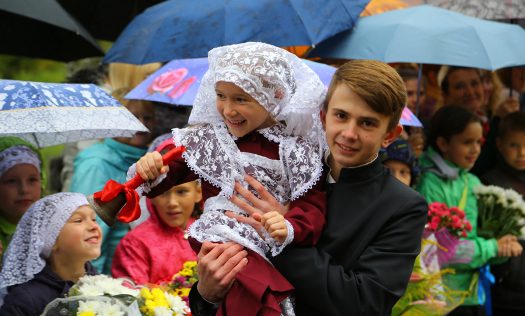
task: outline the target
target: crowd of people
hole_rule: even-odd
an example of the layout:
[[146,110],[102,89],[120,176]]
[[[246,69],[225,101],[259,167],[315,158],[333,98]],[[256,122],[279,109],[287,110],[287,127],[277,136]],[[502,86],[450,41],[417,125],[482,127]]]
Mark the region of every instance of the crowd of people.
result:
[[[66,145],[60,173],[53,173],[49,182],[39,150],[17,137],[0,137],[0,234],[3,260],[0,276],[0,315],[40,315],[49,301],[64,296],[80,277],[99,273],[132,279],[137,285],[168,283],[186,261],[198,259],[199,280],[189,293],[192,315],[390,315],[393,306],[403,296],[420,250],[429,203],[438,202],[463,210],[472,227],[464,239],[470,242],[468,260],[447,265],[455,272],[443,276],[443,285],[468,294],[451,315],[485,315],[488,295],[477,290],[480,269],[492,264],[496,277],[490,301],[494,315],[518,315],[525,310],[525,266],[520,265],[524,241],[521,236],[508,235],[495,239],[482,238],[477,232],[478,207],[474,189],[483,182],[525,193],[525,111],[525,71],[523,66],[494,72],[443,65],[436,76],[443,102],[426,97],[430,82],[410,65],[391,65],[371,60],[352,60],[338,67],[327,91],[316,74],[294,55],[278,47],[262,43],[246,43],[215,48],[209,52],[209,68],[202,80],[191,111],[174,110],[151,101],[125,99],[124,95],[161,65],[135,66],[110,63],[106,76],[91,76],[152,131],[127,138],[110,138]],[[109,226],[95,214],[85,197],[101,190],[109,179],[122,183],[138,173],[146,182],[140,187],[142,215],[137,221]],[[420,116],[423,127],[401,126],[399,121],[405,106]],[[178,146],[185,146],[184,154],[164,166],[161,155]],[[47,182],[60,184],[60,192],[45,196]],[[173,117],[170,128],[159,123],[159,118]]]

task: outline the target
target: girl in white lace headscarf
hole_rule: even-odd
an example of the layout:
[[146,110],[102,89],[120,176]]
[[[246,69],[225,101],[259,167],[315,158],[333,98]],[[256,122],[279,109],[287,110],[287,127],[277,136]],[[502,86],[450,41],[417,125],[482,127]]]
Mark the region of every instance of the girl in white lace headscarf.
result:
[[[43,170],[41,167],[41,159],[38,150],[29,143],[17,137],[0,137],[0,235],[1,249],[5,250],[16,228],[18,222],[30,205],[36,201],[42,196],[44,179]],[[0,249],[0,259],[2,252]]]
[[0,315],[40,315],[50,301],[65,294],[74,281],[86,274],[96,274],[88,261],[100,256],[101,231],[96,221],[96,216],[83,194],[75,193],[57,193],[43,198],[34,203],[23,216],[18,225],[4,257],[4,263],[0,276],[0,290],[2,294],[3,302],[1,302]]
[[[296,56],[282,49],[263,43],[246,43],[215,48],[209,52],[209,69],[203,77],[189,120],[191,127],[173,130],[174,144],[187,147],[182,159],[169,164],[169,174],[157,177],[163,169],[159,153],[148,154],[137,163],[136,170],[145,179],[156,180],[142,189],[154,196],[179,183],[201,178],[205,203],[203,215],[188,229],[197,249],[203,241],[222,242],[233,241],[247,247],[251,257],[246,268],[237,275],[237,280],[218,310],[218,315],[254,315],[262,311],[273,311],[268,315],[293,315],[293,309],[288,297],[293,288],[267,260],[266,256],[277,255],[288,243],[311,244],[316,242],[324,224],[325,197],[320,190],[324,141],[319,115],[320,106],[324,98],[325,88],[318,76]],[[290,204],[290,209],[283,219],[279,214],[274,214],[282,230],[269,232],[283,238],[275,240],[265,231],[259,233],[251,226],[225,215],[226,210],[245,215],[246,213],[230,201],[236,182],[249,189],[245,178],[248,174],[263,184],[283,204]],[[130,176],[136,171],[132,166]]]

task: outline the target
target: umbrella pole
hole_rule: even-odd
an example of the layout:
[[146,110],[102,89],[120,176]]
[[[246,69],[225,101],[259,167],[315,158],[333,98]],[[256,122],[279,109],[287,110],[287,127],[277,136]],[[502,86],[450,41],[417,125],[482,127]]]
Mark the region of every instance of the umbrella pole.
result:
[[419,106],[420,92],[421,88],[422,72],[423,65],[424,64],[420,63],[418,65],[418,77],[417,82],[416,101],[416,112],[415,114],[418,118],[419,116]]

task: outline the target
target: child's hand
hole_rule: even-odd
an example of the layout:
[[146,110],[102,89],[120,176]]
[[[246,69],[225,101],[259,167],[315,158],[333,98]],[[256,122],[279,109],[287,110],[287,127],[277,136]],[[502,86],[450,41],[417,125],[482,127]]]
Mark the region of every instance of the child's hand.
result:
[[160,175],[169,172],[169,166],[164,166],[162,157],[159,152],[154,151],[147,154],[140,158],[136,165],[136,170],[139,175],[146,181],[155,179]]
[[517,243],[517,237],[512,235],[505,235],[497,240],[498,252],[498,256],[501,257],[508,257],[512,256],[514,248],[515,248],[514,243]]
[[288,235],[288,231],[284,216],[279,213],[280,212],[275,211],[271,211],[262,215],[260,219],[262,225],[270,235],[273,238],[280,244],[284,243]]

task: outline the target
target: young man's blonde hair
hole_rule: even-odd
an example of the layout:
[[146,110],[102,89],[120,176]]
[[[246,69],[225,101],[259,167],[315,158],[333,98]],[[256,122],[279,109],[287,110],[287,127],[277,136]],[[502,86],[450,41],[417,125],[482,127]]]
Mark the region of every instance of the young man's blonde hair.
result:
[[330,84],[325,102],[323,106],[324,111],[328,111],[328,104],[335,90],[339,85],[344,84],[366,102],[375,112],[389,117],[390,121],[388,127],[389,131],[397,126],[403,110],[407,101],[406,87],[402,79],[395,69],[385,63],[372,60],[354,60],[344,64],[338,68],[334,75]]

